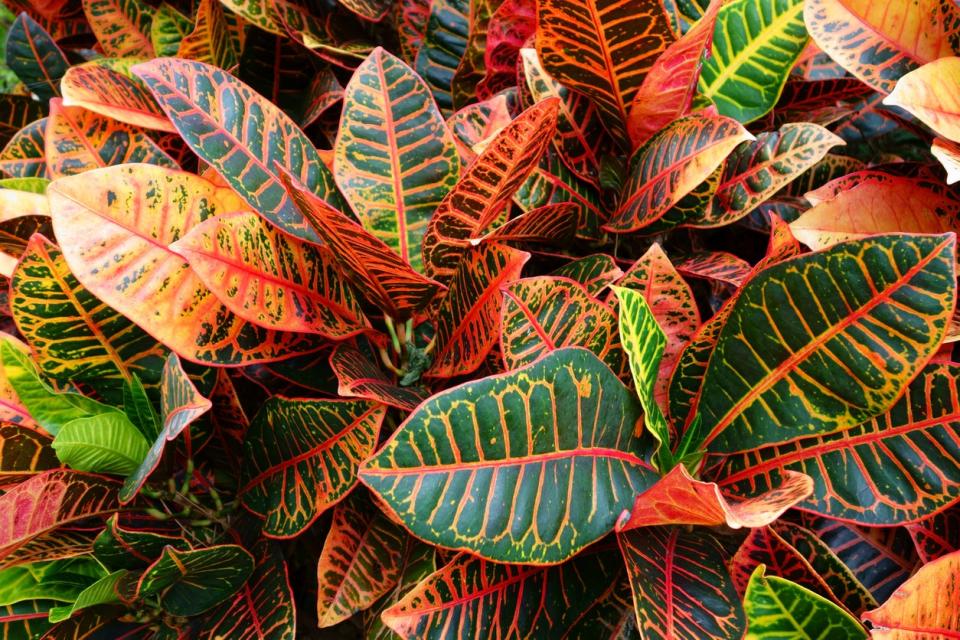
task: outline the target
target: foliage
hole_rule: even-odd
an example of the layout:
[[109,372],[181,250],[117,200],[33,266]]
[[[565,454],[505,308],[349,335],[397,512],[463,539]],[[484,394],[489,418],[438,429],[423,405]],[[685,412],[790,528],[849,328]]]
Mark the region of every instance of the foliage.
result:
[[0,125],[0,633],[5,638],[250,639],[455,637],[665,639],[960,638],[960,317],[956,312],[960,160],[960,7],[949,0],[4,0]]

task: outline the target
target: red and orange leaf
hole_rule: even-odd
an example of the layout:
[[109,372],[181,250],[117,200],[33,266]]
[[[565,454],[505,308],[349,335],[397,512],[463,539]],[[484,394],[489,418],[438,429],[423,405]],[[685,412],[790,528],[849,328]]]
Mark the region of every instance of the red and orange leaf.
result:
[[148,163],[175,169],[180,167],[142,130],[82,108],[63,106],[59,98],[50,100],[50,112],[44,138],[48,177],[52,179],[81,173],[97,168],[128,163]]
[[82,0],[83,10],[94,33],[105,54],[112,57],[153,57],[155,54],[150,36],[152,20],[156,10],[141,0]]
[[430,303],[445,286],[416,272],[389,247],[354,221],[306,189],[281,168],[281,175],[285,189],[301,213],[331,250],[331,255],[343,273],[369,301],[396,320],[405,320]]
[[591,296],[597,297],[606,287],[615,282],[624,275],[622,271],[617,265],[613,258],[606,254],[593,254],[573,261],[553,271],[550,275],[571,279],[582,285]]
[[617,316],[608,306],[590,296],[586,289],[575,281],[553,276],[542,276],[518,280],[503,289],[504,298],[500,339],[502,355],[507,371],[523,366],[556,349],[575,346],[589,349],[608,365],[618,376],[629,380],[629,364],[622,346],[617,328]]
[[579,223],[576,233],[578,239],[595,240],[601,236],[600,226],[609,216],[609,211],[601,200],[600,192],[593,185],[578,179],[554,153],[549,150],[532,171],[529,178],[522,184],[513,197],[514,202],[524,210],[527,211],[550,204],[570,202],[577,206]]
[[394,587],[400,577],[402,557],[408,537],[404,529],[392,521],[362,494],[356,493],[334,508],[331,527],[324,542],[317,569],[318,583],[317,616],[320,628],[332,626],[349,618],[357,612],[368,608]]
[[325,400],[291,399],[275,396],[265,402],[251,423],[244,442],[245,461],[240,492],[243,506],[265,520],[264,532],[268,537],[289,538],[301,533],[325,511],[345,497],[356,485],[358,465],[373,453],[386,411],[384,404],[362,400]]
[[677,40],[669,45],[656,60],[634,96],[628,112],[627,128],[633,149],[638,148],[658,131],[689,111],[697,91],[697,86],[705,53],[710,54],[717,14],[724,0],[711,0],[706,10],[689,30]]
[[44,137],[46,129],[47,119],[41,118],[21,128],[9,141],[0,153],[0,171],[11,177],[25,178],[34,177],[47,178]]
[[[477,102],[479,96],[478,85],[485,75],[485,52],[487,45],[487,33],[491,23],[492,15],[503,0],[472,0],[469,4],[469,22],[465,47],[453,75],[450,87],[453,107],[458,108]],[[431,34],[435,39],[437,34]]]
[[315,333],[334,339],[346,338],[365,330],[368,325],[355,293],[335,268],[335,261],[328,248],[307,243],[280,232],[253,212],[234,212],[206,219],[170,246],[171,250],[186,258],[192,270],[227,308],[241,318],[257,325],[279,330]]
[[507,94],[503,93],[480,102],[476,102],[457,111],[447,121],[464,164],[469,165],[484,150],[497,133],[511,122],[510,101]]
[[954,605],[960,601],[960,552],[953,552],[921,567],[910,579],[898,588],[882,606],[863,615],[863,619],[873,625],[872,638],[879,640],[928,640],[953,638],[960,634],[960,607]]
[[49,470],[36,475],[9,489],[0,498],[0,557],[4,557],[36,538],[58,527],[78,521],[116,512],[120,507],[117,497],[118,483],[101,476],[67,470]]
[[745,216],[821,160],[831,147],[844,144],[842,140],[821,126],[809,123],[788,123],[778,131],[760,133],[756,140],[746,143],[735,149],[726,162],[720,182],[710,206],[702,216],[687,221],[686,225],[698,227],[714,227],[729,224]]
[[409,411],[414,409],[429,396],[428,390],[419,386],[399,386],[395,379],[382,370],[378,365],[357,348],[347,343],[341,343],[335,348],[330,357],[330,365],[338,381],[338,395],[345,397],[353,397],[376,401],[395,407]]
[[720,538],[707,529],[686,530],[681,527],[661,526],[621,533],[617,536],[630,578],[638,627],[642,637],[654,640],[700,640],[706,637],[722,640],[738,640],[743,637],[746,626],[745,615],[737,592],[727,569],[728,554]]
[[529,37],[535,33],[536,23],[536,3],[530,0],[503,0],[495,10],[491,17],[486,39],[486,48],[484,54],[484,76],[477,86],[477,94],[482,100],[492,97],[497,93],[514,85],[517,81],[517,56]]
[[534,48],[524,48],[520,50],[521,63],[526,84],[534,103],[553,97],[558,98],[560,107],[558,114],[556,134],[552,142],[560,158],[577,176],[598,186],[601,167],[601,156],[609,150],[613,142],[604,129],[597,106],[584,95],[570,90],[552,78],[543,68]]
[[246,208],[242,200],[231,190],[217,186],[193,174],[142,164],[110,167],[57,180],[48,187],[54,228],[71,271],[88,290],[113,308],[127,316],[155,338],[188,360],[225,365],[269,361],[319,349],[322,343],[312,336],[273,331],[256,327],[229,312],[191,269],[187,261],[167,247],[207,217]]
[[430,11],[430,0],[401,0],[395,3],[394,18],[402,57],[410,66],[414,65],[423,40]]
[[695,277],[720,282],[737,287],[741,287],[752,273],[752,267],[744,260],[728,252],[720,251],[712,251],[695,254],[679,263],[676,268],[679,273],[691,277]]
[[[699,311],[691,290],[659,245],[655,243],[617,282],[618,286],[630,288],[643,294],[657,322],[667,339],[660,365],[660,372],[654,387],[654,399],[665,412],[668,404],[667,398],[670,375],[676,365],[684,346],[691,340],[701,323]],[[611,294],[607,299],[611,303],[617,299]]]
[[484,242],[522,243],[547,243],[559,245],[565,245],[572,241],[578,225],[579,209],[575,203],[556,203],[542,206],[509,220],[480,239],[471,241],[477,244]]
[[146,86],[140,79],[130,73],[130,67],[137,61],[119,58],[95,60],[71,67],[60,82],[64,106],[81,107],[125,123],[146,128],[172,132],[176,130]]
[[[840,178],[822,187],[816,193],[819,201],[789,225],[796,238],[814,250],[823,249],[843,241],[863,238],[882,233],[942,233],[956,230],[956,219],[960,214],[960,200],[940,184],[920,178],[903,177],[871,171]],[[851,180],[856,180],[850,188],[842,189]]]
[[[622,580],[623,563],[616,552],[606,549],[581,554],[569,562],[551,567],[540,567],[492,563],[466,554],[458,554],[445,566],[428,576],[382,614],[383,622],[404,640],[443,636],[449,629],[467,629],[478,638],[512,637],[537,638],[577,637],[610,640],[626,637],[635,631],[624,613],[629,613],[629,589]],[[604,608],[596,604],[611,601],[611,595],[617,596],[617,606]],[[515,616],[505,612],[524,612]],[[592,579],[604,575],[606,580]]]
[[685,196],[708,178],[721,164],[735,147],[743,141],[755,139],[740,124],[731,118],[701,114],[695,114],[674,121],[647,141],[633,156],[629,177],[623,190],[622,199],[614,215],[603,228],[614,233],[625,233],[638,230],[657,221]]
[[906,526],[923,562],[927,563],[950,553],[960,550],[960,505],[956,505],[930,517]]
[[889,94],[900,77],[924,64],[957,53],[955,44],[960,33],[960,10],[955,3],[945,0],[922,0],[900,4],[877,3],[871,0],[807,0],[804,5],[804,20],[808,31],[814,42],[837,63],[849,72],[878,91]]
[[501,215],[514,195],[540,160],[555,131],[559,108],[559,100],[554,98],[539,103],[526,110],[502,130],[462,176],[456,186],[448,193],[430,219],[423,242],[424,264],[427,274],[440,279],[448,279],[454,275],[471,239],[481,237],[489,225]]
[[295,205],[280,180],[279,171],[287,171],[308,188],[335,207],[342,208],[344,204],[333,179],[310,140],[283,111],[227,72],[204,63],[173,58],[161,58],[133,66],[133,72],[145,82],[184,140],[199,158],[206,162],[256,211],[284,232],[311,242],[318,242],[320,238]]
[[542,0],[538,5],[536,46],[539,57],[546,71],[565,86],[589,97],[597,104],[603,114],[605,124],[615,140],[626,141],[629,109],[638,90],[660,54],[676,39],[669,17],[661,0]]
[[782,485],[749,498],[732,500],[726,497],[716,483],[704,482],[694,479],[680,463],[656,483],[637,497],[631,510],[623,514],[617,525],[617,531],[626,531],[642,527],[666,525],[688,525],[711,526],[725,525],[731,528],[752,528],[765,526],[776,520],[788,509],[805,499],[813,490],[813,479],[802,473],[792,472],[784,474]]
[[378,47],[356,70],[344,93],[344,109],[334,149],[334,174],[338,184],[362,226],[386,244],[415,269],[422,272],[422,243],[429,219],[448,192],[456,185],[460,170],[460,161],[454,141],[425,83],[398,58]]
[[960,95],[955,84],[960,80],[960,57],[944,57],[926,64],[906,74],[898,80],[892,93],[883,100],[884,104],[902,107],[940,135],[954,142],[960,142]]
[[236,64],[238,56],[230,30],[225,17],[223,5],[217,0],[199,0],[193,30],[180,41],[177,57],[195,60],[226,69]]
[[0,144],[5,145],[24,127],[46,115],[46,105],[38,101],[33,100],[30,96],[9,94],[1,94],[0,99]]
[[433,377],[451,377],[471,372],[478,368],[498,339],[502,298],[502,288],[520,277],[520,272],[529,257],[527,253],[495,244],[484,244],[467,250],[451,281],[449,290],[441,301],[436,314],[436,345],[433,351],[434,362],[426,375]]
[[762,527],[750,530],[747,536],[731,560],[730,565],[730,573],[738,592],[744,594],[751,575],[760,564],[764,565],[768,574],[787,579],[827,598],[836,599],[825,580],[817,573],[804,556],[779,535],[770,527]]

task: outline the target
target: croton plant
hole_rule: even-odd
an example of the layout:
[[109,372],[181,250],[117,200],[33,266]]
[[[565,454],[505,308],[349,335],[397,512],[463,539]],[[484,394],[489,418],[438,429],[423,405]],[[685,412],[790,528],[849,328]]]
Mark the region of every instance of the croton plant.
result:
[[5,62],[20,82],[0,105],[0,627],[9,639],[552,638],[934,640],[960,637],[960,358],[955,310],[960,164],[960,6],[949,0],[2,0],[15,15],[5,40]]

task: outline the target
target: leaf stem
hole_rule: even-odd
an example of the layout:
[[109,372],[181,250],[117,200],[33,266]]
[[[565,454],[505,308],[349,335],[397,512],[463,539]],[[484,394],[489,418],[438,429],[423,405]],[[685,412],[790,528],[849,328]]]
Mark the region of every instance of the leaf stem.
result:
[[391,339],[393,348],[397,354],[401,354],[401,342],[397,334],[394,323],[391,317],[387,315],[384,315],[384,321]]

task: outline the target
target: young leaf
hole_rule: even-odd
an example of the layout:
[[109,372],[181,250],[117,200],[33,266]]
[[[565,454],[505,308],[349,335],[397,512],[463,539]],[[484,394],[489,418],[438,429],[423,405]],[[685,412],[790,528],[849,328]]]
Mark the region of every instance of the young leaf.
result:
[[373,361],[357,348],[347,343],[339,343],[331,354],[330,363],[339,385],[337,391],[339,396],[362,398],[378,402],[409,411],[414,409],[430,394],[426,388],[417,386],[400,386]]
[[0,607],[28,600],[50,600],[62,602],[74,602],[79,594],[88,586],[104,574],[103,568],[90,557],[66,559],[7,568],[0,571]]
[[635,95],[658,56],[676,39],[669,18],[661,0],[643,0],[627,3],[604,0],[545,0],[538,3],[536,46],[539,58],[547,72],[566,87],[590,97],[601,110],[606,125],[615,140],[626,141],[629,108]]
[[453,139],[425,83],[398,58],[378,47],[357,69],[344,94],[344,111],[334,151],[334,175],[344,195],[363,226],[386,244],[418,271],[423,271],[421,244],[429,219],[446,194],[456,185],[460,170],[460,162]]
[[720,540],[708,530],[686,531],[680,527],[655,527],[618,534],[618,539],[626,564],[632,588],[638,628],[644,638],[660,640],[699,640],[706,637],[728,640],[739,640],[743,635],[746,623],[740,600],[726,567],[726,553]]
[[325,539],[318,566],[318,592],[317,614],[320,628],[332,626],[371,606],[394,586],[400,577],[401,559],[407,537],[403,529],[367,500],[358,500],[355,495],[335,507],[330,531]]
[[245,320],[270,329],[316,333],[335,340],[356,335],[368,326],[356,295],[337,270],[329,249],[304,242],[280,232],[251,211],[223,214],[203,221],[169,247],[187,259],[192,270],[229,310]]
[[[362,465],[360,478],[416,536],[443,547],[466,550],[494,561],[534,564],[561,562],[612,530],[619,513],[630,506],[631,496],[653,483],[654,471],[646,460],[645,445],[633,435],[642,410],[632,395],[601,361],[585,349],[559,349],[521,369],[461,385],[428,398],[397,430],[377,454]],[[579,500],[573,486],[582,486],[593,497],[588,501]]]
[[764,568],[761,564],[752,575],[744,599],[744,609],[747,615],[748,631],[746,638],[753,640],[761,640],[778,635],[816,640],[830,640],[839,634],[851,640],[867,640],[867,631],[850,615],[826,599],[802,587],[782,578],[764,576]]
[[808,38],[803,19],[804,0],[735,0],[720,9],[717,19],[712,52],[703,65],[700,80],[701,94],[715,104],[719,113],[745,123],[755,120],[771,110],[779,98],[790,71],[807,44]]
[[[270,360],[319,349],[319,340],[310,336],[258,328],[231,313],[202,282],[184,259],[168,246],[205,219],[225,212],[243,210],[246,206],[229,188],[221,187],[192,174],[149,165],[120,165],[56,180],[48,189],[54,228],[71,271],[91,293],[123,314],[169,348],[191,361],[233,364]],[[109,269],[103,269],[103,255],[109,255]],[[166,285],[157,289],[158,281]]]
[[266,402],[251,423],[244,444],[245,461],[241,487],[242,505],[265,520],[264,531],[268,536],[284,538],[295,536],[346,495],[356,484],[358,465],[373,452],[386,411],[383,404],[358,400],[312,400],[275,397]]
[[[753,278],[739,295],[719,336],[704,379],[700,405],[704,442],[713,452],[734,452],[809,435],[825,435],[852,427],[889,409],[909,381],[933,354],[943,336],[955,299],[955,239],[952,233],[940,236],[885,235],[836,245],[832,248],[774,265]],[[882,334],[872,328],[877,321],[885,325]]]
[[892,93],[898,78],[928,62],[957,54],[955,42],[960,25],[960,9],[954,3],[941,0],[919,0],[915,2],[890,6],[866,0],[806,0],[803,11],[806,26],[814,42],[838,64],[871,87],[884,94]]
[[[283,231],[307,241],[318,242],[320,238],[294,204],[279,180],[278,167],[292,174],[311,191],[339,210],[344,205],[332,175],[320,159],[313,144],[283,112],[225,71],[200,62],[175,59],[156,59],[132,67],[132,72],[145,82],[179,133],[197,156],[209,164],[250,206]],[[256,128],[248,127],[247,118],[251,112],[256,113]]]
[[59,96],[59,82],[69,67],[69,63],[57,44],[39,24],[24,12],[17,16],[8,30],[5,48],[5,58],[6,64],[26,86],[29,91],[44,100]]
[[603,228],[614,233],[625,233],[639,230],[659,220],[686,195],[692,191],[720,166],[731,151],[740,143],[754,138],[740,124],[730,118],[696,114],[672,122],[649,140],[638,150],[631,161],[630,175],[624,188],[622,198],[616,212]]
[[136,470],[147,454],[149,444],[144,436],[122,412],[110,412],[73,420],[65,424],[59,431],[52,445],[62,463],[69,467],[77,470],[126,476]]

